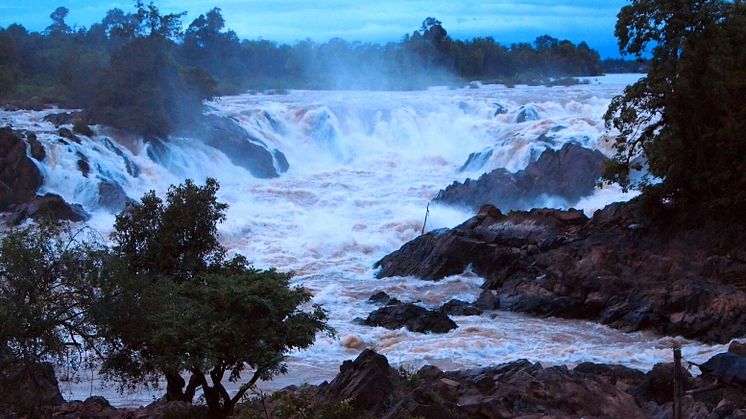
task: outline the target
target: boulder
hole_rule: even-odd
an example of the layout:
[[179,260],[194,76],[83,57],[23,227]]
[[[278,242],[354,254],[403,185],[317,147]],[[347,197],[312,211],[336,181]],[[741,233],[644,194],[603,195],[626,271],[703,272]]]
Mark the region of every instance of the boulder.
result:
[[469,316],[478,315],[482,314],[483,310],[473,304],[460,300],[456,299],[452,299],[444,304],[439,308],[439,311],[447,315]]
[[400,378],[395,370],[390,366],[386,357],[366,348],[354,361],[346,361],[341,365],[339,374],[328,384],[323,384],[319,387],[318,398],[340,401],[350,399],[353,407],[358,410],[375,411],[381,409],[384,403],[394,392]]
[[[467,179],[464,183],[455,182],[437,194],[433,201],[454,205],[466,206],[476,210],[485,204],[490,204],[504,211],[527,209],[544,206],[548,198],[562,201],[568,206],[575,204],[583,197],[591,195],[595,190],[597,180],[601,175],[607,158],[600,151],[587,149],[575,143],[567,143],[560,150],[546,149],[537,160],[532,162],[523,170],[513,173],[501,168],[482,175],[476,180]],[[470,160],[463,167],[473,165],[477,156],[470,156]]]
[[380,291],[373,294],[368,300],[368,301],[372,303],[376,303],[386,305],[400,304],[401,302],[397,299],[390,296],[386,293],[382,291]]
[[124,208],[128,202],[134,202],[127,195],[126,193],[120,185],[111,181],[106,180],[100,182],[98,185],[98,191],[99,195],[98,202],[99,206],[108,210],[113,213],[117,213],[124,209]]
[[13,215],[10,221],[11,224],[19,224],[24,220],[30,218],[39,221],[55,221],[64,220],[76,222],[88,220],[89,216],[80,204],[69,204],[63,198],[58,195],[49,193],[35,197],[22,204],[17,205],[12,208]]
[[739,355],[743,357],[746,357],[746,343],[739,342],[734,340],[730,344],[728,350],[728,352],[733,353]]
[[516,116],[515,123],[521,123],[529,121],[536,121],[540,119],[539,113],[535,106],[531,105],[524,105],[519,108]]
[[198,123],[179,134],[187,137],[200,139],[209,145],[221,151],[230,159],[232,163],[247,170],[254,176],[260,178],[268,178],[277,177],[289,168],[288,161],[281,151],[269,148],[264,142],[253,136],[236,121],[230,118],[213,115],[205,115]]
[[365,319],[364,324],[370,326],[379,326],[391,329],[396,329],[404,327],[413,332],[424,333],[430,332],[437,333],[445,333],[458,327],[455,323],[443,313],[429,310],[411,303],[390,305],[381,308],[373,312]]
[[36,165],[27,155],[27,146],[19,134],[8,127],[0,128],[0,212],[9,210],[10,206],[20,204],[34,198],[43,181],[41,173]]
[[31,156],[35,159],[40,162],[44,160],[46,156],[46,152],[44,147],[38,140],[35,134],[31,133],[27,133],[27,141],[30,146],[31,152]]
[[705,374],[727,384],[736,384],[746,386],[746,358],[736,353],[730,352],[716,354],[707,361],[699,366],[700,370]]
[[54,113],[46,115],[43,119],[44,121],[49,122],[58,127],[62,125],[71,125],[78,121],[85,121],[86,118],[84,112],[79,111],[75,112]]

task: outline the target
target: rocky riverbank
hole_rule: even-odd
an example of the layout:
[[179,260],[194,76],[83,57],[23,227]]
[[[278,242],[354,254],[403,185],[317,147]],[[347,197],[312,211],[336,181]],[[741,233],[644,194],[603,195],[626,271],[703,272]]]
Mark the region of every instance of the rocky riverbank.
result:
[[[386,357],[371,350],[365,350],[353,361],[345,361],[334,379],[316,386],[289,387],[273,394],[252,399],[237,409],[237,416],[244,418],[320,418],[365,417],[400,418],[420,417],[435,418],[581,417],[594,418],[672,418],[673,364],[659,364],[647,373],[619,365],[583,363],[573,368],[562,366],[549,367],[523,360],[482,368],[457,371],[444,371],[428,365],[415,372],[391,366]],[[694,376],[682,369],[684,395],[681,402],[684,417],[705,419],[746,418],[746,368],[730,367],[731,379],[724,374]],[[179,402],[158,401],[149,406],[136,409],[115,409],[102,397],[63,403],[50,386],[50,378],[39,380],[45,384],[49,405],[41,409],[44,415],[60,418],[137,418],[202,417],[206,413],[203,407]],[[733,343],[729,352],[717,356],[730,357],[746,364],[744,345]],[[1,417],[17,417],[7,411]]]
[[490,205],[483,206],[478,214],[455,228],[434,231],[419,237],[377,262],[380,277],[412,275],[427,280],[436,280],[471,269],[485,279],[484,288],[492,291],[502,309],[540,315],[593,320],[627,331],[652,330],[660,334],[679,335],[708,342],[724,343],[746,335],[746,224],[704,215],[695,222],[678,223],[676,214],[662,214],[654,224],[640,214],[641,202],[636,201],[609,205],[589,219],[582,212],[540,209],[504,213]]

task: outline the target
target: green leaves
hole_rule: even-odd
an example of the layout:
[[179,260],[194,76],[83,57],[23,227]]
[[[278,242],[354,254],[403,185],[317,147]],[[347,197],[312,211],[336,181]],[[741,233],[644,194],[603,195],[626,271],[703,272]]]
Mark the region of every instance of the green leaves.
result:
[[633,160],[645,159],[652,175],[661,182],[642,181],[641,185],[647,194],[681,207],[705,207],[731,210],[746,205],[746,121],[746,108],[743,69],[746,65],[746,6],[741,2],[729,2],[718,0],[702,0],[682,2],[635,0],[620,12],[616,30],[622,52],[641,56],[651,48],[651,69],[646,77],[626,88],[622,96],[614,98],[605,116],[607,127],[619,131],[613,145],[616,153],[605,174],[607,180],[629,187]]

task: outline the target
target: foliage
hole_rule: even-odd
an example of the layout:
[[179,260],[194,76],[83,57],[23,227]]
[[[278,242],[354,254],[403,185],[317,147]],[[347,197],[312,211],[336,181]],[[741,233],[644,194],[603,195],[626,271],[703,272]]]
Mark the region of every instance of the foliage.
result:
[[[96,322],[107,337],[108,356],[103,366],[103,372],[128,384],[153,381],[163,373],[168,381],[167,398],[192,402],[197,389],[201,388],[210,411],[217,416],[230,415],[235,405],[259,379],[268,379],[285,371],[284,358],[289,351],[308,347],[313,343],[317,332],[332,331],[325,325],[326,313],[318,306],[311,306],[309,312],[299,308],[310,303],[311,296],[305,289],[290,286],[291,274],[268,270],[259,270],[247,265],[242,255],[226,260],[225,251],[218,241],[216,224],[224,219],[225,204],[218,202],[215,195],[219,185],[210,178],[202,188],[189,181],[168,191],[165,204],[152,192],[145,195],[139,205],[130,205],[118,216],[113,235],[115,257],[107,272],[103,295],[107,296],[94,312]],[[233,397],[224,389],[223,378],[236,382],[247,367],[253,371],[251,377]],[[189,372],[188,384],[179,376],[182,371]]]
[[106,252],[86,230],[74,232],[60,226],[45,224],[27,227],[9,232],[0,241],[0,371],[5,370],[14,364],[31,364],[52,359],[61,359],[71,349],[82,349],[96,337],[95,329],[88,321],[86,313],[95,304],[100,277],[100,268],[105,260]]
[[148,135],[165,136],[173,132],[175,126],[195,120],[201,114],[201,102],[217,94],[229,94],[254,89],[310,88],[315,89],[414,89],[436,84],[456,84],[475,79],[509,83],[543,80],[551,78],[600,74],[599,56],[584,43],[576,44],[543,35],[533,44],[502,45],[492,38],[453,40],[439,20],[431,17],[424,20],[420,29],[404,36],[400,42],[390,42],[384,45],[344,41],[336,37],[324,43],[302,41],[292,45],[281,45],[265,40],[240,40],[235,32],[225,29],[225,21],[219,8],[213,8],[195,19],[182,32],[183,13],[162,14],[155,4],[136,1],[133,13],[115,9],[109,10],[101,21],[86,28],[72,28],[64,22],[69,9],[60,6],[50,16],[52,23],[44,33],[29,32],[17,23],[0,30],[0,101],[30,107],[52,102],[65,107],[84,108],[91,111],[92,120]]
[[307,389],[302,388],[297,391],[280,391],[269,396],[261,395],[242,405],[237,416],[241,419],[332,419],[345,419],[355,417],[355,411],[349,398],[338,402],[317,399],[317,390],[313,388]]
[[694,205],[712,208],[738,208],[746,204],[746,105],[743,98],[746,93],[746,6],[741,2],[728,2],[720,0],[702,0],[687,2],[635,1],[620,12],[616,32],[622,52],[640,57],[651,47],[650,69],[646,77],[626,88],[622,96],[614,98],[605,117],[608,126],[619,130],[614,146],[616,150],[615,160],[606,170],[605,177],[626,187],[631,185],[630,171],[639,165],[640,156],[646,160],[652,176],[660,179],[660,183],[642,181],[646,195],[656,201],[667,201],[682,207]]

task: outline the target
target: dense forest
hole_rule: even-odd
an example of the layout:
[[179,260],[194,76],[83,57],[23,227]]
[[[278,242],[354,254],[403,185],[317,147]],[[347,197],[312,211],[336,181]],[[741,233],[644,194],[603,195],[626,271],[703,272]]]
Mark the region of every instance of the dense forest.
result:
[[22,107],[31,107],[49,103],[89,110],[91,120],[150,135],[167,135],[176,126],[191,119],[203,99],[254,89],[415,89],[437,84],[459,84],[471,80],[507,83],[566,83],[571,76],[601,74],[603,65],[598,53],[583,42],[578,44],[544,35],[537,38],[533,44],[521,43],[504,46],[491,37],[457,40],[451,38],[439,20],[426,18],[419,29],[385,45],[347,41],[337,38],[321,44],[307,40],[291,45],[281,45],[267,40],[240,40],[234,31],[227,30],[220,9],[213,8],[184,27],[185,13],[162,14],[155,4],[137,1],[133,13],[112,8],[101,21],[86,28],[72,28],[65,21],[69,9],[60,6],[50,15],[51,23],[42,33],[30,32],[18,23],[0,30],[0,101]]

